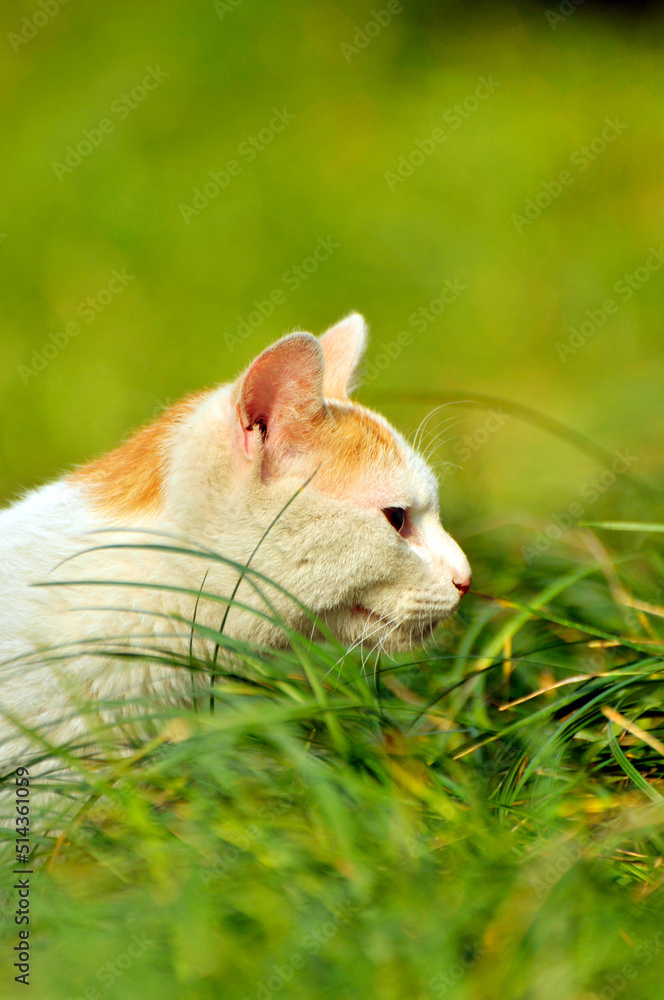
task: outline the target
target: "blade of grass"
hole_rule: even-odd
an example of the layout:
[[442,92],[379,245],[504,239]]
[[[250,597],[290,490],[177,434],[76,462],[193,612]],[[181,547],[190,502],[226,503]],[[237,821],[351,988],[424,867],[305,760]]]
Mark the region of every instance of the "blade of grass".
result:
[[612,754],[614,758],[624,772],[638,788],[642,790],[652,801],[659,803],[664,802],[664,798],[637,770],[628,759],[616,739],[613,729],[613,723],[609,717],[607,724],[608,743]]

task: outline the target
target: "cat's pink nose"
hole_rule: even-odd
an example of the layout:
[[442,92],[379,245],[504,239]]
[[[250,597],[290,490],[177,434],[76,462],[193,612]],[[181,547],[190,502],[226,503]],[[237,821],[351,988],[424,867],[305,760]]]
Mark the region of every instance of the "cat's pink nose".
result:
[[468,576],[464,578],[459,580],[455,579],[453,581],[454,585],[459,591],[462,597],[463,597],[470,588],[472,582],[472,578],[469,574]]

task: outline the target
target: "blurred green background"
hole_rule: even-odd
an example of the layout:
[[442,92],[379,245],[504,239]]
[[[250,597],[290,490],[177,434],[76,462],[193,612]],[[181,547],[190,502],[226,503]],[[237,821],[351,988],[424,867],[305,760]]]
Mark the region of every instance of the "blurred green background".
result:
[[[186,392],[230,379],[270,341],[295,327],[320,332],[352,308],[363,312],[372,328],[369,367],[403,330],[413,341],[358,394],[410,433],[431,406],[406,400],[408,392],[486,393],[533,405],[613,449],[631,447],[642,473],[659,460],[663,367],[661,307],[664,273],[658,269],[624,302],[613,289],[625,274],[632,274],[664,240],[662,58],[652,20],[624,21],[589,3],[561,16],[558,5],[433,5],[414,0],[388,8],[348,1],[273,5],[250,0],[227,2],[67,4],[47,17],[31,2],[4,6],[1,57],[5,151],[2,158],[0,391],[2,411],[0,493],[4,499],[112,446],[166,402]],[[471,513],[529,510],[544,515],[565,507],[597,467],[541,432],[511,419],[462,462],[447,444],[436,455],[463,466],[446,484],[445,516],[455,522]],[[610,296],[620,306],[579,349],[562,360],[556,347]],[[240,171],[196,214],[183,209],[233,159]],[[573,177],[532,222],[523,220],[529,198],[543,204],[564,169]],[[458,291],[430,323],[413,316],[439,297],[448,280]],[[580,150],[600,137],[608,119],[619,122],[620,133],[588,160]],[[321,240],[336,245],[311,273],[297,272]],[[473,433],[486,417],[466,409],[456,433]],[[132,277],[117,295],[106,292],[114,270]],[[276,289],[283,293],[269,317],[254,312]],[[279,132],[268,132],[275,108],[293,117]],[[250,324],[250,334],[228,349],[241,319]],[[74,321],[81,331],[64,346],[62,332]],[[66,158],[77,145],[83,154],[72,168]],[[429,137],[436,128],[446,135],[437,145]],[[260,151],[242,143],[257,135]],[[150,67],[150,90],[140,89]],[[99,312],[86,310],[91,295]]]

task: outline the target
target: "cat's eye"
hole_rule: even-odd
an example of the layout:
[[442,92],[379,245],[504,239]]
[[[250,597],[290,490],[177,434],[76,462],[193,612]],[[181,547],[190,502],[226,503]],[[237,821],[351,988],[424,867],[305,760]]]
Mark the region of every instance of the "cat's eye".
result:
[[405,524],[406,516],[406,509],[399,507],[388,507],[383,509],[383,512],[390,525],[400,534]]

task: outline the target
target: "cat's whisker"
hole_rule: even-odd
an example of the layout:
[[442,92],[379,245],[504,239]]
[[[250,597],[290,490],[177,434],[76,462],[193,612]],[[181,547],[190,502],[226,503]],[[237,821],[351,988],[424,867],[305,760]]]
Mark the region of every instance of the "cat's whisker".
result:
[[329,669],[324,676],[327,676],[337,665],[341,665],[345,657],[353,652],[357,648],[361,646],[364,642],[378,631],[382,623],[378,622],[374,627],[370,636],[366,633],[370,623],[368,619],[363,625],[360,635],[349,647],[336,663],[331,667]]
[[[371,634],[373,636],[377,634],[377,641],[370,649],[366,656],[362,660],[363,673],[366,676],[365,664],[369,661],[373,652],[378,649],[378,651],[385,648],[384,644],[386,640],[392,633],[395,629],[399,627],[400,623],[392,618],[388,618],[378,622],[376,627]],[[385,625],[392,626],[386,636],[382,635],[381,632]],[[364,638],[370,638],[369,635]]]
[[421,452],[425,458],[427,462],[431,462],[435,454],[446,445],[454,441],[459,440],[459,434],[445,436],[446,433],[465,421],[461,420],[443,429],[429,440],[425,449],[423,448]]
[[431,435],[438,429],[458,420],[460,418],[455,414],[439,421],[434,425],[430,427],[425,425],[421,426],[418,440],[421,442],[425,435]]
[[442,429],[440,433],[427,439],[422,445],[420,449],[420,453],[427,463],[440,456],[441,449],[453,442],[460,440],[460,433],[448,433],[454,430],[453,426]]
[[439,435],[432,443],[431,447],[426,456],[428,462],[430,461],[438,450],[451,442],[459,440],[459,435],[453,435],[446,437]]
[[454,401],[450,401],[445,403],[440,404],[427,413],[418,426],[412,442],[414,449],[417,450],[418,446],[418,438],[421,433],[423,433],[425,427],[429,420],[434,414],[447,407],[454,405]]
[[425,435],[427,440],[431,440],[435,436],[446,430],[463,422],[464,418],[459,418],[455,415],[450,417],[443,421],[441,421],[432,428],[423,428],[419,436],[417,443],[414,447],[420,452],[425,446]]
[[365,634],[368,627],[368,620],[363,629],[363,639],[361,645],[361,659],[362,673],[366,678],[366,663],[371,650],[365,656],[364,649],[366,640],[380,632],[381,623],[379,622],[373,630],[371,635]]
[[380,636],[378,645],[380,645],[383,651],[387,651],[385,644],[390,635],[403,624],[403,620],[392,620],[388,619],[388,624],[393,624],[388,633]]
[[[426,431],[429,440],[439,437],[444,432],[468,422],[467,417],[455,416],[440,422]],[[423,434],[420,444],[422,442],[425,436]]]
[[428,464],[434,469],[446,464],[450,465],[453,464],[438,454],[439,450],[449,443],[459,440],[459,436],[455,435],[442,441],[437,446],[424,456]]

